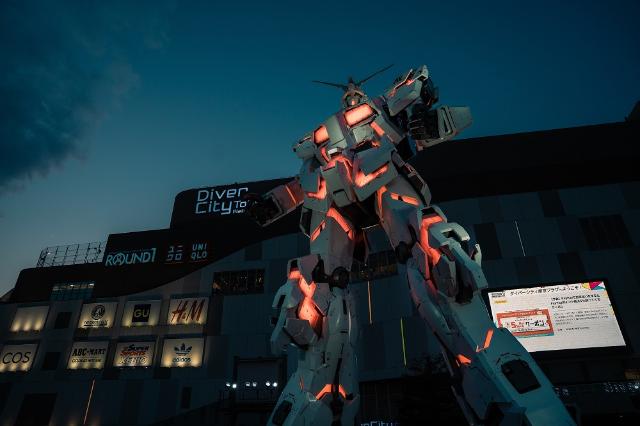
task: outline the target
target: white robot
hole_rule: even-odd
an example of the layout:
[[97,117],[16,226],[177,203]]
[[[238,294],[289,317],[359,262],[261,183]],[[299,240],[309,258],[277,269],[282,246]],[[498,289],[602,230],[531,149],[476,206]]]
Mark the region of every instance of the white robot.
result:
[[362,90],[360,85],[389,66],[356,83],[351,77],[347,85],[317,82],[343,88],[342,108],[293,145],[293,150],[303,163],[297,178],[261,196],[250,195],[249,213],[263,227],[302,206],[300,227],[310,240],[310,254],[288,262],[288,280],[277,292],[272,306],[279,313],[271,339],[272,350],[278,354],[293,344],[302,350],[297,369],[289,379],[269,420],[268,425],[353,425],[359,404],[357,367],[354,349],[358,334],[354,308],[348,285],[353,256],[366,257],[365,228],[379,224],[387,234],[399,262],[406,264],[410,294],[420,314],[437,337],[453,380],[453,390],[469,423],[475,425],[570,425],[574,423],[549,382],[530,355],[506,329],[496,328],[481,299],[480,291],[488,286],[482,270],[480,248],[460,225],[448,221],[440,209],[431,203],[430,191],[424,181],[406,161],[414,152],[411,143],[418,151],[451,139],[472,123],[468,107],[435,106],[439,95],[431,80],[426,65],[402,74],[382,96],[370,100]]

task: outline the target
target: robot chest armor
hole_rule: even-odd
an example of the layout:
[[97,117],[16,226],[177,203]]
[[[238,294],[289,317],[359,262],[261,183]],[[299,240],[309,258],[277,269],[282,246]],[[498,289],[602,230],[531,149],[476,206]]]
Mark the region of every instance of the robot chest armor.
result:
[[303,172],[300,177],[305,196],[305,207],[325,213],[332,204],[342,207],[358,201],[364,201],[384,185],[397,176],[397,171],[391,160],[395,148],[394,141],[399,141],[402,137],[397,131],[374,106],[365,103],[331,116],[313,133],[316,155],[319,164],[316,168]]

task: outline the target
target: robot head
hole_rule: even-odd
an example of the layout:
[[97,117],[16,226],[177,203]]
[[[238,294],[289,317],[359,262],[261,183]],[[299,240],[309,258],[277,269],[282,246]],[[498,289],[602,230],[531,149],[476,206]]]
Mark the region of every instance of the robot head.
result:
[[392,64],[382,69],[357,82],[354,81],[352,77],[350,77],[346,85],[342,84],[313,80],[313,82],[331,86],[341,88],[344,92],[342,99],[342,105],[344,109],[361,103],[367,97],[360,87],[363,83],[370,79],[374,76],[390,68]]
[[362,102],[362,100],[367,97],[360,88],[354,84],[350,82],[348,88],[345,92],[342,97],[342,104],[343,108],[347,108],[358,104]]

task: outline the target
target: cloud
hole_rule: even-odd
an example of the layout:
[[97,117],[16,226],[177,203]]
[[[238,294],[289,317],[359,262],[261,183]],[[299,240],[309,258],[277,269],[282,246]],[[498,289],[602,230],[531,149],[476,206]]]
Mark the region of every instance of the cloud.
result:
[[19,187],[36,175],[44,175],[53,167],[60,166],[71,157],[81,158],[88,153],[90,136],[92,132],[109,111],[137,85],[139,78],[128,59],[128,52],[138,49],[159,49],[167,42],[166,21],[172,7],[170,3],[112,2],[86,1],[80,2],[40,1],[36,2],[5,0],[0,3],[0,107],[0,191]]

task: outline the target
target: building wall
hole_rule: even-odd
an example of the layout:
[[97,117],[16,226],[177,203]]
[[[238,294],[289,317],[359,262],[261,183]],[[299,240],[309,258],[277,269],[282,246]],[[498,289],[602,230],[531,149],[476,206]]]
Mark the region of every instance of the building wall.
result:
[[[25,393],[57,393],[51,424],[82,424],[92,382],[95,378],[88,424],[149,424],[216,401],[234,375],[234,357],[246,358],[271,357],[269,346],[271,303],[276,290],[283,283],[287,260],[308,253],[306,236],[290,233],[248,247],[177,280],[146,292],[104,300],[118,302],[115,326],[109,329],[83,330],[76,329],[82,301],[51,302],[46,325],[43,331],[11,333],[9,329],[17,304],[0,304],[0,340],[6,343],[36,341],[39,345],[34,364],[28,373],[0,373],[0,384],[9,391],[1,416],[3,424],[13,424]],[[632,182],[449,201],[439,204],[449,219],[463,225],[482,245],[484,269],[491,287],[606,278],[630,347],[630,353],[605,358],[540,360],[543,368],[555,384],[623,380],[627,370],[640,368],[637,361],[640,344],[640,311],[636,308],[640,287],[640,183]],[[366,282],[354,282],[350,287],[356,301],[360,340],[357,351],[361,382],[401,377],[439,348],[412,306],[402,266],[398,267],[398,275]],[[204,364],[201,368],[158,368],[164,336],[206,336]],[[265,268],[264,293],[226,296],[212,295],[211,286],[215,272]],[[211,295],[207,324],[203,326],[164,326],[170,298],[178,295]],[[154,367],[119,369],[110,366],[116,342],[138,336],[156,340]],[[105,370],[69,371],[66,366],[72,342],[79,339],[105,339],[111,342]],[[141,329],[121,327],[120,323],[126,300],[162,299],[160,325]],[[43,371],[41,367],[46,352],[60,351],[57,370]],[[389,246],[379,228],[371,231],[373,251],[389,250]],[[72,311],[69,328],[53,330],[57,312]],[[295,369],[298,352],[292,347],[287,356],[288,374]],[[181,408],[182,391],[187,387],[191,388],[189,408]]]

